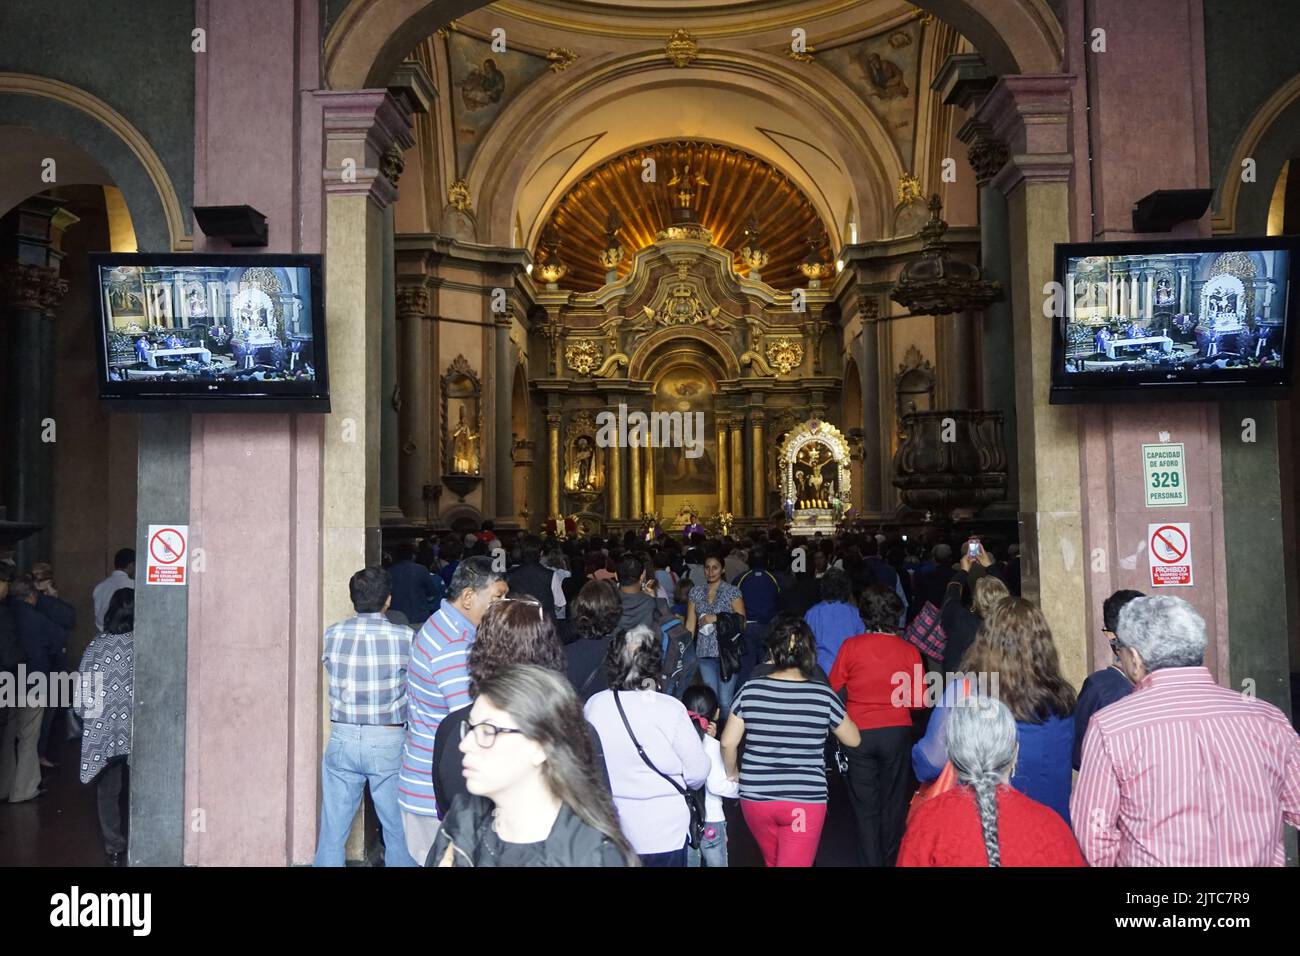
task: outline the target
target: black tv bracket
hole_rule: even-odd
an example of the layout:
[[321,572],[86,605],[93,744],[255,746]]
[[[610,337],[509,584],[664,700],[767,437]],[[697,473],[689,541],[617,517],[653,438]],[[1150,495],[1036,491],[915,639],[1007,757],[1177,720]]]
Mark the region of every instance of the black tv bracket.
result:
[[1141,233],[1168,232],[1182,222],[1199,220],[1209,208],[1213,193],[1212,189],[1169,189],[1154,191],[1136,202],[1132,210],[1132,226],[1134,231]]
[[265,247],[268,243],[267,217],[249,205],[231,205],[227,206],[194,206],[193,211],[198,225],[206,236],[225,240],[233,247]]

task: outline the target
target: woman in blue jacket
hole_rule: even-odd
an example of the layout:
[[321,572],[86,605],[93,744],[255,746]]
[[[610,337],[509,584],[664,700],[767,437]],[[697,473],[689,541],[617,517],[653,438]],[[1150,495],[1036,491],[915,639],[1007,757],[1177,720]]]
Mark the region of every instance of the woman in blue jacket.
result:
[[1052,808],[1069,824],[1069,801],[1072,782],[1073,711],[1076,704],[1076,692],[1060,673],[1058,654],[1042,612],[1027,600],[1007,597],[994,607],[983,622],[973,645],[963,658],[957,678],[950,681],[930,721],[925,736],[912,749],[913,768],[919,781],[926,782],[938,777],[947,759],[946,727],[949,708],[960,705],[968,694],[986,695],[1001,700],[1011,710],[1016,722],[1019,747],[1018,760],[1009,784],[1018,791]]

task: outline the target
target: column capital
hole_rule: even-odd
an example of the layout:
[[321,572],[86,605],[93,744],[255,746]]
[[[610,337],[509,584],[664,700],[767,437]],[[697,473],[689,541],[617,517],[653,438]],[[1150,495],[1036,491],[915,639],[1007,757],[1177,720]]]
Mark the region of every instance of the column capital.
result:
[[397,199],[396,178],[401,172],[401,153],[414,146],[411,112],[406,99],[395,96],[388,89],[351,91],[318,91],[314,94],[322,105],[326,161],[323,173],[327,195],[364,195],[383,209]]
[[994,186],[1006,194],[1026,180],[1037,182],[1066,182],[1073,166],[1070,139],[1070,125],[1072,118],[1072,93],[1077,77],[1072,74],[1040,74],[1003,76],[974,111],[971,118],[976,125],[971,131],[1005,144],[1008,154],[1007,162],[991,181]]
[[753,409],[750,413],[750,419],[751,425],[761,427],[766,423],[766,413],[758,409]]
[[971,118],[967,120],[957,132],[958,139],[968,145],[968,161],[975,173],[978,187],[982,188],[988,185],[995,176],[1006,164],[1009,153],[1006,143],[996,138],[991,124]]
[[45,267],[12,261],[0,264],[0,302],[12,308],[41,311],[47,318],[52,318],[63,296],[69,289],[68,281],[59,277],[58,267]]
[[432,309],[431,294],[429,289],[423,281],[413,282],[403,282],[399,281],[395,289],[395,307],[397,315],[404,318],[420,318],[430,316]]
[[558,412],[547,412],[546,420],[550,428],[558,429],[562,421],[562,415]]

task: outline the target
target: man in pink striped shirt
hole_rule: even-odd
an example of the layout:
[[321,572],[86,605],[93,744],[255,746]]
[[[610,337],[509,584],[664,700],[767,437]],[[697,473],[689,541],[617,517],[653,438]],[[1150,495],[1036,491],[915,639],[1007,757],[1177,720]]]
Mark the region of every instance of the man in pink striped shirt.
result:
[[1071,800],[1072,825],[1087,862],[1094,866],[1284,866],[1283,824],[1300,827],[1300,739],[1283,713],[1273,705],[1216,685],[1203,661],[1206,647],[1205,622],[1185,600],[1155,595],[1133,600],[1121,611],[1117,629],[1119,663],[1135,686],[1131,695],[1096,712],[1084,738],[1080,775]]

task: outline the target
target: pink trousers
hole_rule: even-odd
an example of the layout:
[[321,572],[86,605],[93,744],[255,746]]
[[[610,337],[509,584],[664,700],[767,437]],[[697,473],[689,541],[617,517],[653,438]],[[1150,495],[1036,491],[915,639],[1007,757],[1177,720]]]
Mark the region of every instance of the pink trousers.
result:
[[779,801],[754,801],[741,799],[740,803],[743,816],[761,851],[766,865],[770,867],[811,867],[815,859],[826,814],[826,804]]

